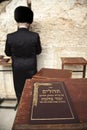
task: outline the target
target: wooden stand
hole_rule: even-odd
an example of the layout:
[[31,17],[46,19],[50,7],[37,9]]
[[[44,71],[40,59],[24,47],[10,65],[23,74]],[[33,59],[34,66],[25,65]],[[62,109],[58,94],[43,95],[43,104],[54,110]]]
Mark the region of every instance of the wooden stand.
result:
[[33,76],[33,78],[44,79],[50,79],[48,78],[53,79],[60,79],[63,78],[61,79],[71,78],[72,76],[72,71],[71,70],[67,70],[55,69],[47,68],[43,68]]
[[[0,98],[0,110],[1,108],[4,109],[15,109],[16,111],[17,105],[17,104],[14,106],[10,106],[4,105],[6,106],[2,105],[4,101],[16,101],[18,99],[14,98],[10,98],[4,97],[6,98]],[[11,63],[9,58],[4,58],[4,56],[0,56],[0,65],[4,67],[10,67],[11,68]],[[0,73],[5,72],[3,73],[8,72],[9,72],[13,70],[11,69],[0,69]]]
[[61,58],[62,62],[62,70],[64,70],[64,66],[67,65],[71,66],[74,65],[82,65],[83,66],[83,70],[75,71],[72,72],[82,72],[83,74],[83,78],[85,78],[86,72],[86,70],[87,60],[86,60],[82,57],[63,57]]
[[[12,129],[13,130],[66,130],[64,129],[69,130],[87,130],[87,79],[65,79],[64,83],[65,83],[66,86],[71,98],[75,109],[78,115],[80,122],[81,123],[65,124],[43,124],[35,125],[29,124],[29,119],[31,104],[32,93],[33,83],[38,81],[39,82],[47,82],[54,81],[58,81],[60,80],[50,79],[39,79],[33,78],[32,80],[28,80],[26,81],[24,89],[22,95],[21,100],[19,104],[18,109],[14,122]],[[62,78],[61,81],[63,81]]]

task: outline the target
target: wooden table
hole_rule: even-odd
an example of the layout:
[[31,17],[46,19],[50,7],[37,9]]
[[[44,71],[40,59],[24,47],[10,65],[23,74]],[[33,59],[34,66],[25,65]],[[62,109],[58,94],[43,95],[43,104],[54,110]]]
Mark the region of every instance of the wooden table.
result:
[[50,79],[48,78],[57,79],[63,78],[61,79],[65,78],[63,79],[67,78],[71,78],[72,76],[72,71],[70,70],[65,70],[57,69],[47,68],[43,68],[32,77],[34,78],[40,78],[45,79],[43,78]]
[[82,65],[83,66],[83,70],[73,71],[74,72],[83,72],[83,77],[84,79],[86,74],[86,70],[87,60],[85,58],[81,57],[63,57],[61,58],[62,62],[62,69],[64,69],[64,66],[67,65],[71,66],[74,65]]
[[[12,130],[87,130],[87,80],[86,78],[82,79],[83,78],[79,79],[67,79],[63,80],[64,81],[67,88],[71,97],[73,103],[79,118],[80,122],[81,123],[71,124],[55,124],[51,125],[53,124],[33,125],[29,124],[29,118],[31,102],[32,90],[32,88],[33,82],[37,82],[39,80],[37,79],[29,80],[29,78],[26,82],[23,93],[22,94],[21,100],[17,111],[15,119],[13,125]],[[40,82],[44,82],[55,81],[54,79],[39,79]],[[62,82],[62,78],[61,80]],[[56,80],[57,82],[57,79]]]
[[[10,58],[6,58],[4,56],[0,56],[0,66],[3,66],[3,67],[8,67],[8,69],[0,69],[0,73],[2,73],[2,72],[9,72],[12,71],[11,66],[13,64],[11,63],[11,59]],[[5,98],[0,98],[0,110],[1,108],[4,108],[4,109],[16,109],[16,105],[15,106],[6,106],[6,105],[1,105],[1,104],[3,104],[4,101],[15,101],[18,100],[16,98],[8,98],[8,97],[5,97]],[[10,68],[10,69],[9,69]]]

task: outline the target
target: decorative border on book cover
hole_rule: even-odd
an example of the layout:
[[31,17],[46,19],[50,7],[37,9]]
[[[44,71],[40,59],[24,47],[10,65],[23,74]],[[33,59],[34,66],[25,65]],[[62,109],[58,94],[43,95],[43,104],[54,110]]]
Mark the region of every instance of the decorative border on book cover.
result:
[[31,108],[30,117],[29,123],[32,124],[51,124],[68,123],[77,123],[79,122],[78,117],[75,111],[70,97],[66,87],[64,83],[65,82],[45,82],[47,83],[36,82],[33,87],[32,102]]

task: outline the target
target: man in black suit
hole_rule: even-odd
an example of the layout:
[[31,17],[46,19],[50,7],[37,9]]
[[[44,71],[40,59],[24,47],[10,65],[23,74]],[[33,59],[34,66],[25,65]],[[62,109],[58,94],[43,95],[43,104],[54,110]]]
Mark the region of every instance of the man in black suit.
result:
[[18,30],[15,32],[8,34],[7,35],[6,43],[5,48],[5,53],[7,56],[11,56],[12,60],[13,75],[14,85],[15,90],[18,101],[19,104],[20,99],[23,89],[25,82],[25,80],[32,77],[37,71],[37,60],[36,55],[41,53],[42,49],[41,47],[40,38],[38,33],[32,32],[28,30],[30,25],[33,21],[33,11],[29,8],[24,6],[20,6],[16,8],[14,13],[14,17],[18,25]]

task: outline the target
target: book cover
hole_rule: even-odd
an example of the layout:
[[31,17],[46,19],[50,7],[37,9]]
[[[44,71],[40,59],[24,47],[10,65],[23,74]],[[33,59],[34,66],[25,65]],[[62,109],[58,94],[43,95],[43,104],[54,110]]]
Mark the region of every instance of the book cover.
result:
[[28,121],[32,124],[48,124],[65,123],[78,123],[78,118],[76,113],[73,107],[73,105],[68,92],[66,87],[64,83],[65,82],[53,82],[41,83],[37,82],[35,83],[34,84],[33,89],[32,102],[31,106],[30,121]]

